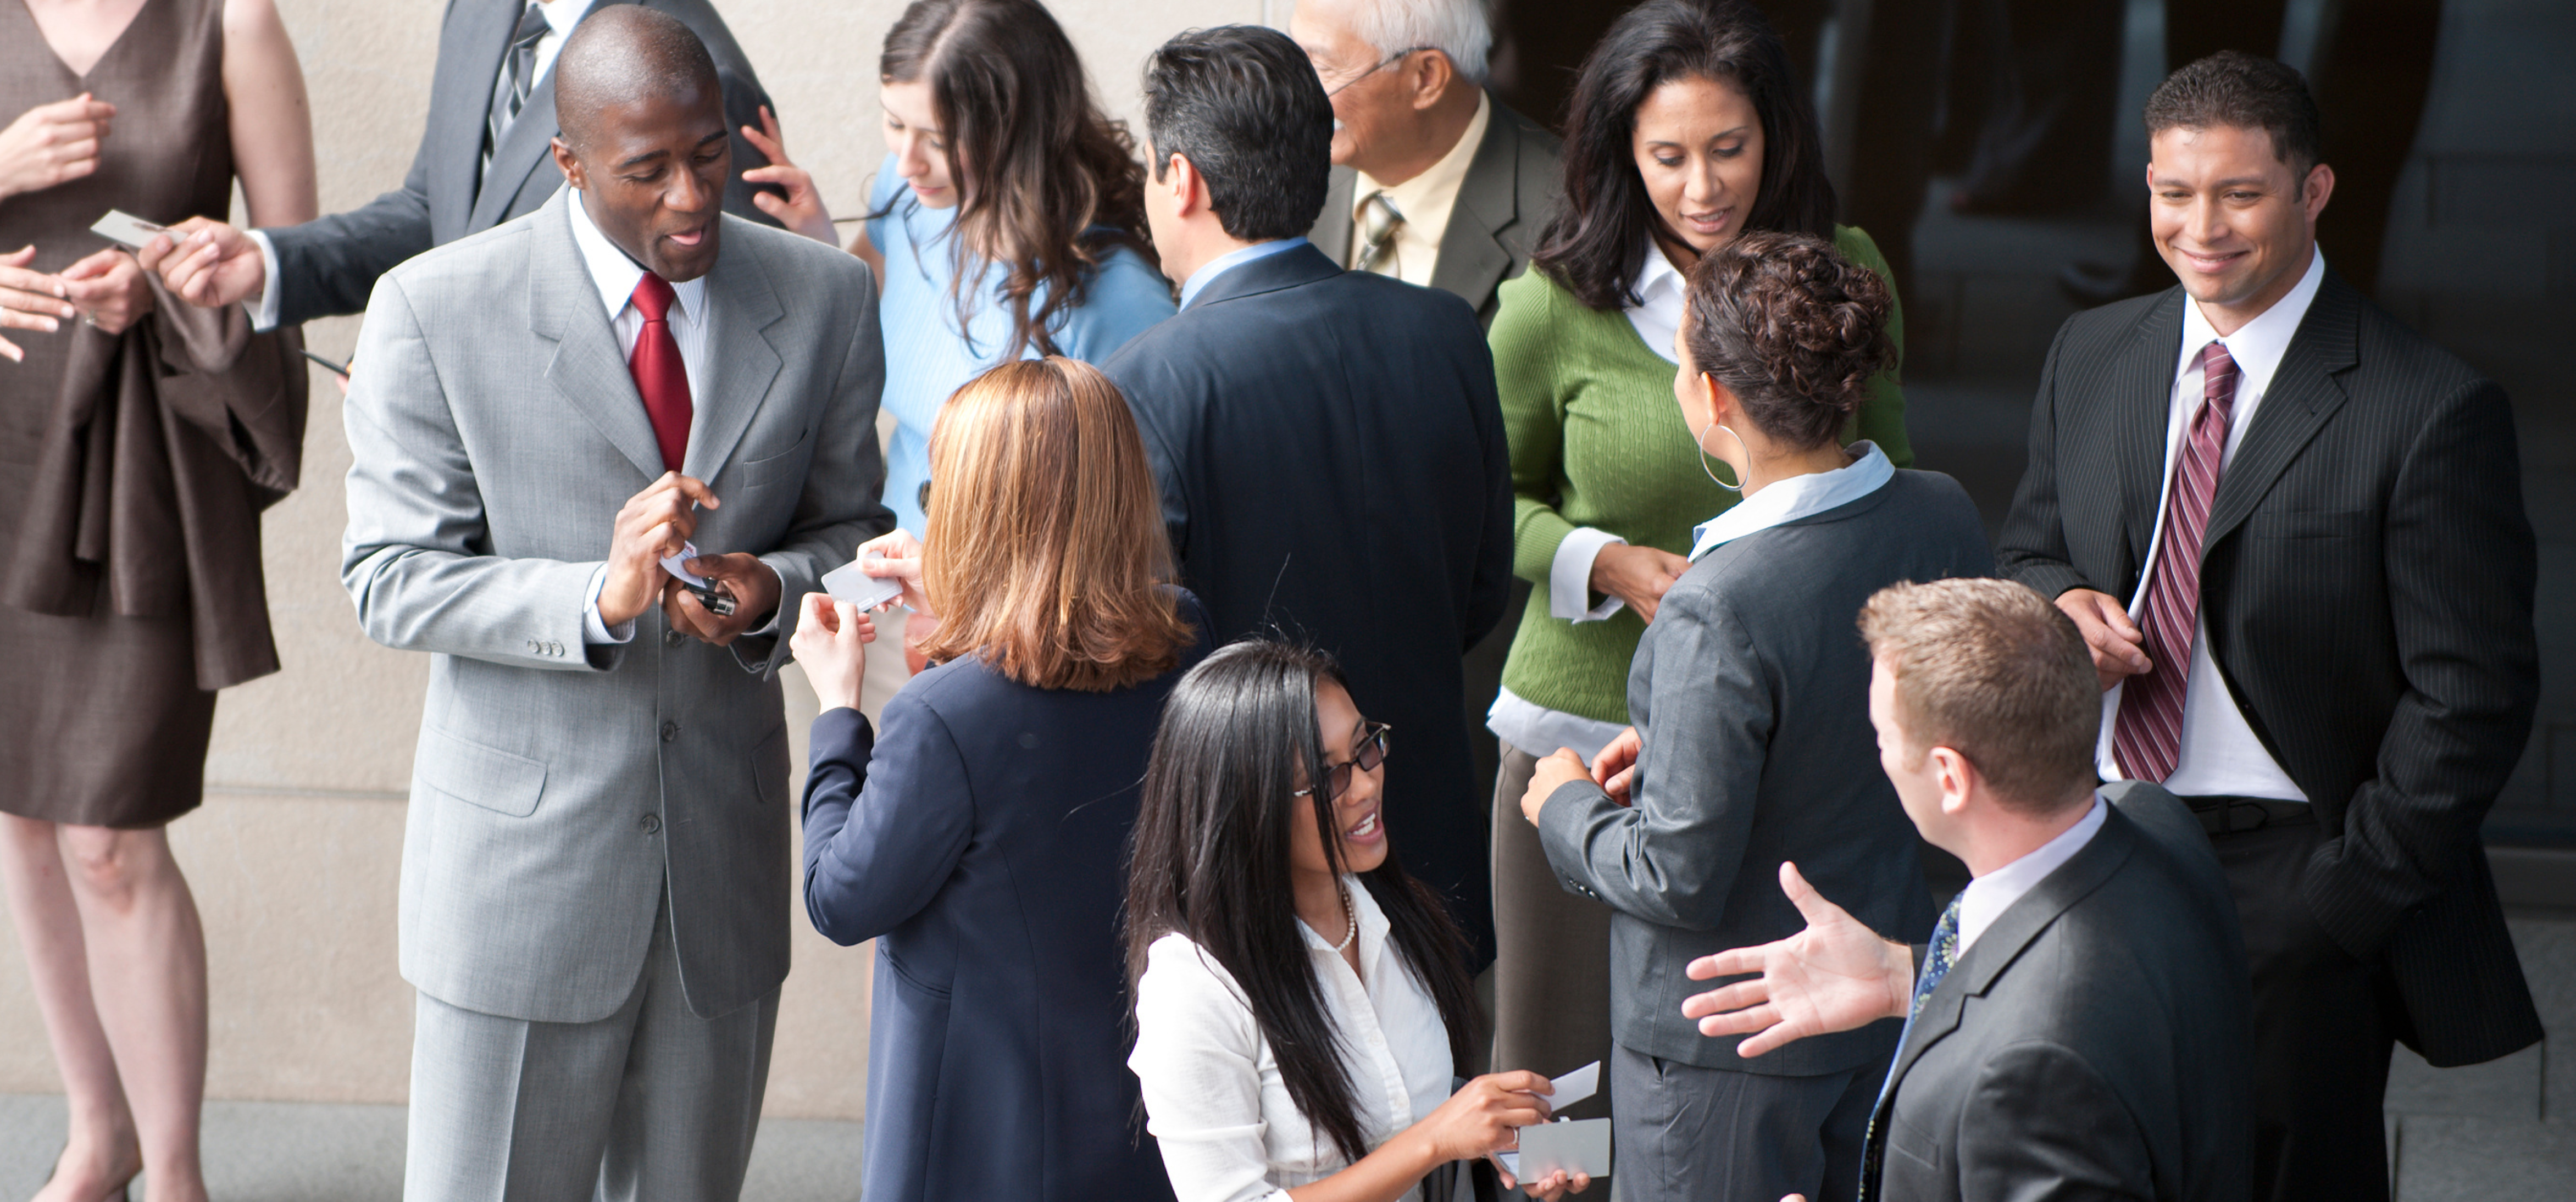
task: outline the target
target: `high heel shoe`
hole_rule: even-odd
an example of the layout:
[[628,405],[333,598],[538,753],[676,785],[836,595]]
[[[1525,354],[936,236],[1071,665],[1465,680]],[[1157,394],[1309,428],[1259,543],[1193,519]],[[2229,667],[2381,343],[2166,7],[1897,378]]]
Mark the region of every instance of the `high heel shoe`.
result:
[[[113,1195],[102,1194],[98,1202],[132,1202],[131,1189],[133,1180],[141,1175],[139,1168],[135,1173],[130,1175],[116,1187],[116,1191]],[[67,1141],[62,1150],[58,1152],[53,1168],[49,1168],[47,1176],[39,1187],[40,1194],[45,1185],[49,1185],[58,1169],[61,1156],[69,1150]]]

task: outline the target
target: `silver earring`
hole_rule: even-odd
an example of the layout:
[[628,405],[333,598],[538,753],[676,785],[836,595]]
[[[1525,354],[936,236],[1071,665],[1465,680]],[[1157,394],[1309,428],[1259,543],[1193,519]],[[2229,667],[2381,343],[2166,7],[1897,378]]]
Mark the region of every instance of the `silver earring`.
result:
[[[1705,449],[1704,442],[1707,427],[1695,434],[1694,444],[1704,472],[1717,487],[1740,495],[1743,491],[1741,484],[1730,485],[1717,478],[1708,461],[1714,455]],[[1726,432],[1738,442],[1740,450],[1744,448],[1741,439],[1721,423],[1712,421],[1709,426]]]

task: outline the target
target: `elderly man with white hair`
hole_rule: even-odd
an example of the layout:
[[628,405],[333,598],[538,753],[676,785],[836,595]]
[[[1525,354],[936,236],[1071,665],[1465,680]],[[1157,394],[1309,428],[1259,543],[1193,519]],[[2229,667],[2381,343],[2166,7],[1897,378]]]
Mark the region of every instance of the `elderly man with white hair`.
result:
[[1485,0],[1297,0],[1288,31],[1311,58],[1332,101],[1336,122],[1331,193],[1309,239],[1341,264],[1460,295],[1489,325],[1498,305],[1496,286],[1526,268],[1530,246],[1549,213],[1559,172],[1558,138],[1499,102],[1483,85],[1492,38]]

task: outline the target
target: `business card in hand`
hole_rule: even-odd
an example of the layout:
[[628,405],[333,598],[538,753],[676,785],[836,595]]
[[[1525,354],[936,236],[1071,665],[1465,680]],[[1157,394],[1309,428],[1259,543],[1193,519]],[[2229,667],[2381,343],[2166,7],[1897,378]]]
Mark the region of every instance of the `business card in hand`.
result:
[[[1499,1153],[1497,1158],[1514,1177],[1526,1180],[1519,1167],[1525,1153],[1532,1157],[1533,1177],[1542,1177],[1559,1166],[1569,1171],[1602,1175],[1607,1163],[1607,1119],[1570,1122],[1559,1120],[1555,1123],[1521,1129],[1521,1151]],[[1597,1093],[1601,1064],[1598,1060],[1551,1080],[1551,1092],[1547,1098],[1551,1112],[1558,1112]],[[1600,1124],[1601,1156],[1589,1156],[1592,1132],[1590,1124]]]
[[165,232],[164,226],[144,220],[118,210],[112,209],[90,228],[93,233],[135,249],[142,249],[154,235]]
[[[901,594],[902,585],[896,579],[870,577],[862,570],[860,561],[855,561],[823,575],[820,580],[827,594],[839,601],[851,604],[864,613],[897,600]],[[870,558],[883,558],[873,552]]]

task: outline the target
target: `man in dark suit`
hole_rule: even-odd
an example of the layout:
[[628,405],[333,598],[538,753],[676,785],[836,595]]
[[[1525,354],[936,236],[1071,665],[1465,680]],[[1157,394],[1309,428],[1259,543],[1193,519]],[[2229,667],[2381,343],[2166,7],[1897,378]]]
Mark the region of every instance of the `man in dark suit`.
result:
[[2035,592],[2006,581],[1961,579],[1892,587],[1871,598],[1860,619],[1873,661],[1869,703],[1883,767],[1922,836],[1963,859],[1975,878],[1947,908],[1928,945],[1890,943],[1815,892],[1789,863],[1780,882],[1808,923],[1798,936],[1695,960],[1687,975],[1760,974],[1684,1002],[1705,1035],[1750,1034],[1739,1054],[1763,1055],[1789,1042],[1891,1019],[1905,1023],[1895,1061],[1871,1113],[1858,1196],[1907,1202],[2026,1197],[2121,1197],[2176,1202],[2234,1202],[2248,1196],[2247,989],[2238,926],[2226,883],[2196,822],[2167,792],[2148,784],[2094,787],[2095,683],[2082,635]]
[[1157,51],[1146,72],[1146,113],[1153,163],[1145,207],[1164,272],[1182,282],[1180,313],[1134,339],[1103,366],[1135,410],[1160,482],[1166,519],[1183,581],[1205,601],[1219,643],[1272,627],[1334,653],[1364,714],[1393,725],[1406,750],[1388,761],[1389,824],[1409,868],[1447,894],[1483,965],[1492,956],[1483,792],[1472,772],[1457,657],[1498,621],[1507,593],[1511,510],[1506,449],[1489,354],[1471,309],[1457,297],[1338,267],[1304,239],[1326,194],[1332,109],[1305,54],[1276,30],[1230,25],[1182,34]]
[[2504,921],[2477,828],[2526,743],[2537,693],[2534,538],[2523,510],[2512,420],[2504,392],[2381,311],[2325,266],[2314,235],[2336,180],[2321,160],[2317,111],[2297,73],[2272,61],[2228,51],[2182,67],[2148,101],[2152,238],[2182,287],[2076,315],[2059,332],[2034,404],[2028,467],[2001,535],[2000,571],[2054,599],[2084,630],[2105,692],[2097,764],[2104,778],[2157,781],[2199,811],[2240,907],[2254,988],[2257,1196],[2370,1200],[2388,1196],[2381,1110],[2392,1042],[2402,1039],[2438,1066],[2491,1060],[2542,1035]]
[[734,171],[723,202],[726,212],[775,226],[779,222],[754,205],[754,189],[741,175],[768,163],[739,131],[760,124],[760,109],[771,102],[710,0],[451,0],[443,20],[424,136],[402,185],[356,210],[289,227],[243,232],[223,223],[197,218],[173,228],[187,234],[161,268],[166,286],[201,307],[245,303],[258,330],[364,311],[377,278],[398,262],[536,210],[561,187],[563,176],[549,148],[559,132],[551,66],[564,39],[591,11],[629,1],[675,16],[696,34],[715,61],[723,93]]

